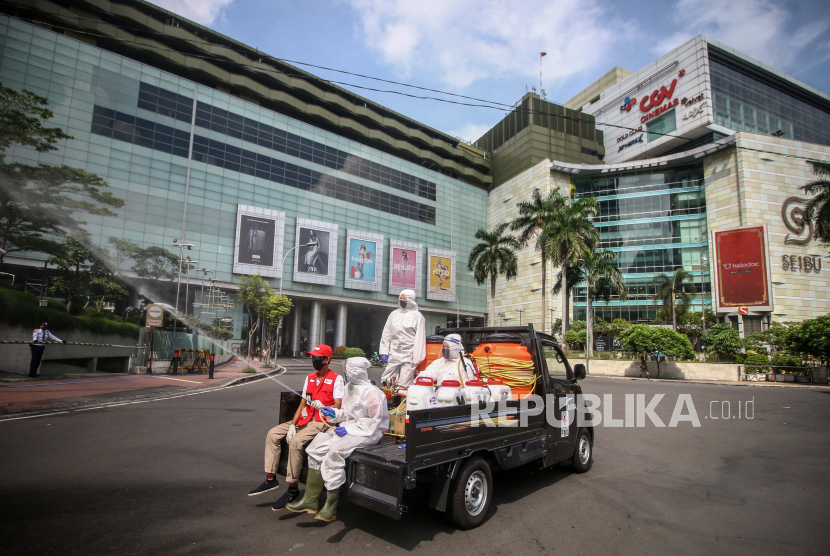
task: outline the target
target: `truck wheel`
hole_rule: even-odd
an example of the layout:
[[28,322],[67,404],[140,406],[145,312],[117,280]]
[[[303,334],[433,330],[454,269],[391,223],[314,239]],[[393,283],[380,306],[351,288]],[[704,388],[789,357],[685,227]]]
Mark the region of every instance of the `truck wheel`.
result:
[[485,519],[492,499],[493,485],[491,470],[487,462],[479,457],[473,457],[463,464],[453,484],[450,501],[449,516],[452,522],[461,529],[471,529],[480,525]]
[[590,470],[593,462],[592,445],[591,436],[587,429],[580,429],[578,434],[572,466],[574,471],[578,473],[584,473]]

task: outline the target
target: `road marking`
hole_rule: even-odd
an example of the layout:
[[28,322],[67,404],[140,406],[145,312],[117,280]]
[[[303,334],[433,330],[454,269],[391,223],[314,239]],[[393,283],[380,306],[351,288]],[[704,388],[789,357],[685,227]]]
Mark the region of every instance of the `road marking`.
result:
[[199,384],[203,384],[201,382],[197,381],[181,379],[163,376],[156,376],[152,375],[156,378],[171,380],[186,382]]
[[[53,415],[73,413],[98,409],[104,409],[114,407],[144,403],[174,399],[206,393],[264,382],[261,379],[256,381],[249,381],[229,386],[218,386],[213,388],[169,396],[143,400],[139,400],[98,405],[98,406],[76,409],[65,411],[45,413],[33,415],[0,419],[0,422],[41,417],[47,417]],[[272,378],[286,373],[284,367],[281,372],[264,378]]]

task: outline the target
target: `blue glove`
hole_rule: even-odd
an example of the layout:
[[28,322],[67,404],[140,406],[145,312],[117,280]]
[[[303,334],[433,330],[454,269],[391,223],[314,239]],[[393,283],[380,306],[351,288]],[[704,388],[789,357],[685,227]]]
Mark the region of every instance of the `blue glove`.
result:
[[345,428],[346,427],[337,427],[336,429],[335,427],[335,432],[338,436],[343,437],[347,435],[348,434]]
[[335,416],[335,412],[332,408],[324,406],[320,411],[324,416],[330,418],[334,418]]
[[388,363],[388,355],[384,355],[386,354],[380,356],[381,360],[384,364]]

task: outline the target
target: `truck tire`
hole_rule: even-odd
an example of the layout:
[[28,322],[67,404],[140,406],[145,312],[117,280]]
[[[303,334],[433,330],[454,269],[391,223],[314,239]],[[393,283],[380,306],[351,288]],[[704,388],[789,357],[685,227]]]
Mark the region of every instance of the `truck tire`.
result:
[[593,460],[592,441],[591,436],[588,430],[583,428],[578,431],[572,467],[576,473],[584,473],[590,470],[592,466]]
[[493,495],[493,484],[490,466],[485,460],[479,457],[473,457],[464,462],[455,479],[451,488],[448,512],[448,517],[459,529],[471,529],[480,525],[486,518]]

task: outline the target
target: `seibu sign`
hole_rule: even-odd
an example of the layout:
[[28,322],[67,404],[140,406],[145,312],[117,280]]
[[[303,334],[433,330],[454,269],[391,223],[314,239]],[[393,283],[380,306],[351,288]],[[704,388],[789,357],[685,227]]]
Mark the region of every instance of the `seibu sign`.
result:
[[715,280],[717,308],[722,311],[732,311],[737,307],[753,307],[757,310],[772,310],[767,237],[765,226],[754,226],[712,232],[715,250],[716,268]]
[[[662,86],[654,91],[651,95],[642,99],[640,103],[640,111],[649,112],[640,118],[641,123],[645,123],[651,119],[675,107],[679,104],[679,99],[671,100],[677,83],[677,79],[673,79],[669,87]],[[668,101],[664,105],[660,106],[664,101]]]

